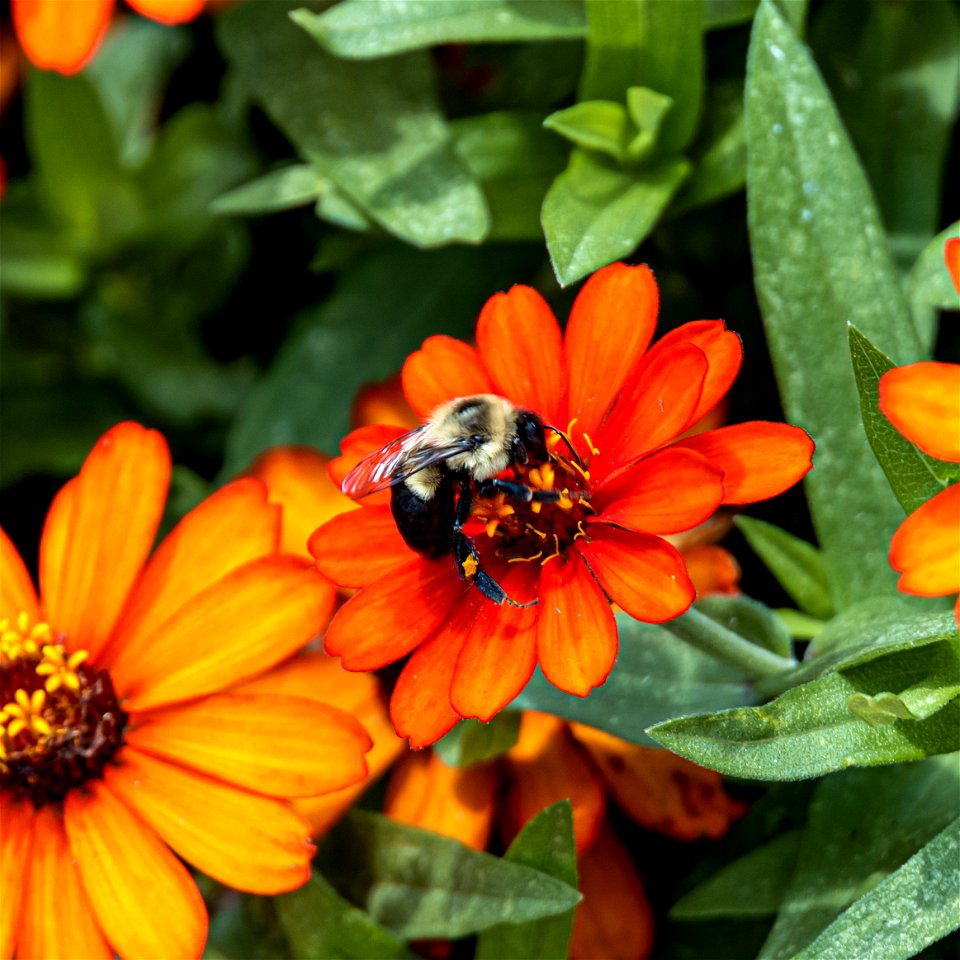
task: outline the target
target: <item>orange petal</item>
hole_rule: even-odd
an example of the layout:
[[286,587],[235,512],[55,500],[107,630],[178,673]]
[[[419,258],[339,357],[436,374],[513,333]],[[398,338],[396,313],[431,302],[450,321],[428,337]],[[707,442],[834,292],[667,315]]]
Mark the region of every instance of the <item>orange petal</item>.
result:
[[477,350],[462,341],[443,335],[436,335],[426,339],[420,349],[407,357],[402,370],[403,390],[412,408],[421,419],[427,419],[440,404],[457,397],[496,392]]
[[390,508],[375,506],[334,517],[313,532],[309,538],[308,549],[315,559],[318,570],[342,587],[355,588],[364,587],[400,568],[408,566],[417,556],[405,543],[399,533]]
[[[463,647],[458,658],[450,691],[450,704],[461,717],[477,718],[487,722],[514,699],[528,682],[536,666],[537,650],[537,607],[518,608],[485,600],[467,631]],[[539,570],[532,564],[522,564],[532,569],[516,569],[501,583],[510,597],[526,596],[525,585],[534,583]]]
[[800,480],[811,469],[814,444],[811,438],[800,428],[785,424],[754,421],[722,428],[684,439],[675,447],[695,450],[724,472],[725,504],[750,503],[778,495]]
[[675,344],[688,343],[699,347],[707,357],[709,367],[704,382],[700,399],[691,418],[692,424],[697,422],[714,408],[730,389],[740,369],[742,361],[742,344],[738,334],[727,330],[725,322],[721,320],[691,321],[667,333],[657,342],[644,359],[645,363],[652,362],[661,350],[669,350]]
[[[0,909],[0,956],[6,960],[11,957],[25,927],[42,927],[43,923],[38,924],[21,922],[21,913],[25,883],[31,863],[37,863],[31,857],[34,836],[35,810],[31,803],[24,801],[15,801],[9,793],[0,791],[0,889],[3,893],[2,909]],[[58,915],[56,911],[44,920],[48,921]],[[28,956],[44,956],[45,952],[39,952]],[[41,931],[33,929],[34,934],[39,936]],[[26,930],[28,937],[32,931]]]
[[879,408],[898,431],[933,458],[960,463],[960,365],[930,361],[911,364],[889,370],[881,377],[879,385]]
[[898,586],[901,591],[921,596],[938,596],[960,592],[960,482],[944,490],[918,508],[904,521],[893,535],[889,553],[889,561],[892,567],[902,574]]
[[578,420],[573,431],[577,436],[582,432],[595,436],[607,410],[620,391],[628,374],[643,355],[651,340],[656,326],[659,296],[654,276],[648,267],[614,263],[594,273],[586,282],[575,300],[566,329],[565,342],[570,381],[569,416]]
[[575,910],[573,930],[569,950],[570,960],[594,960],[600,956],[608,960],[643,960],[652,952],[654,937],[654,916],[641,879],[627,851],[616,838],[610,826],[604,823],[595,842],[578,857],[579,886],[584,898]]
[[148,562],[130,597],[104,658],[109,663],[119,646],[138,649],[150,634],[194,597],[240,566],[277,550],[280,526],[280,509],[268,501],[266,488],[260,480],[249,478],[229,483],[202,502],[185,516],[164,540]]
[[[341,455],[332,459],[328,466],[328,473],[335,486],[339,489],[350,470],[366,457],[374,453],[408,431],[394,425],[373,425],[361,427],[352,431],[341,442]],[[362,506],[390,505],[390,490],[385,490],[363,497]]]
[[611,600],[636,619],[646,622],[659,623],[678,616],[687,610],[695,598],[695,592],[679,552],[662,539],[593,522],[588,526],[590,542],[579,547],[592,571]]
[[112,680],[128,712],[170,704],[215,692],[261,672],[286,658],[322,632],[335,604],[335,588],[298,557],[280,556],[261,558],[236,569],[190,601],[135,648],[123,647],[111,669]]
[[630,463],[675,439],[689,424],[698,406],[708,366],[707,357],[698,346],[682,342],[660,351],[649,364],[645,359],[625,387],[594,440],[600,452],[589,464],[595,482],[599,482],[614,469]]
[[125,957],[200,957],[206,940],[208,923],[205,905],[190,874],[148,825],[123,804],[102,780],[90,780],[83,791],[70,791],[65,802],[65,821],[70,850],[75,859],[99,925],[118,954]]
[[339,486],[334,483],[328,472],[329,457],[308,447],[282,446],[273,448],[257,456],[249,472],[265,483],[272,501],[282,506],[282,531],[280,548],[282,552],[309,555],[306,546],[311,533],[319,526],[338,514],[357,509],[357,504],[341,492]]
[[364,755],[373,743],[358,722],[344,711],[312,699],[250,694],[223,694],[194,703],[131,717],[125,742],[151,754],[186,766],[243,788],[276,797],[309,796],[343,788],[366,778],[367,770]]
[[417,427],[421,422],[405,397],[403,390],[401,375],[396,373],[382,381],[365,385],[357,393],[353,402],[351,417],[351,422],[357,426],[380,424],[393,425],[408,431]]
[[399,676],[390,703],[390,715],[398,736],[408,738],[411,749],[419,749],[434,742],[450,730],[460,718],[450,703],[450,690],[458,657],[470,626],[478,617],[481,606],[487,603],[477,590],[470,590],[460,601],[436,636],[422,646],[412,655]]
[[416,557],[413,561],[365,587],[340,609],[330,625],[325,638],[325,649],[329,654],[341,657],[346,668],[352,670],[376,669],[404,656],[429,637],[441,624],[468,587],[457,577],[452,560],[435,562]]
[[425,752],[407,755],[391,776],[383,811],[393,819],[458,840],[473,849],[484,850],[488,841],[493,818],[495,794],[501,780],[495,763],[481,763],[463,768],[448,766],[435,752]]
[[540,580],[537,631],[537,656],[545,677],[560,689],[578,696],[586,696],[590,690],[604,682],[615,662],[618,646],[616,622],[609,602],[577,553],[543,565]]
[[213,878],[248,893],[273,894],[293,890],[308,880],[313,847],[309,840],[309,826],[282,801],[245,791],[130,749],[124,749],[121,761],[105,770],[105,782],[111,790],[142,817],[180,856]]
[[562,721],[552,716],[528,711],[523,713],[519,741],[507,754],[511,773],[511,785],[508,791],[505,810],[508,835],[512,837],[533,817],[550,805],[568,798],[572,804],[575,842],[578,853],[593,842],[605,812],[605,796],[602,784],[588,759],[569,736]]
[[605,732],[574,723],[571,728],[578,741],[586,747],[602,774],[619,806],[638,824],[680,840],[694,840],[704,837],[718,839],[726,834],[732,822],[746,812],[745,805],[726,796],[721,775],[659,748],[638,746],[619,739]]
[[953,285],[958,294],[960,294],[960,237],[952,237],[946,241],[944,249],[944,258],[947,270]]
[[520,407],[536,411],[548,422],[558,419],[561,413],[560,405],[566,381],[563,339],[559,326],[549,306],[537,291],[527,286],[515,285],[509,292],[496,294],[486,302],[479,317],[476,335],[479,354],[495,385],[495,391],[504,394]]
[[142,15],[159,22],[170,25],[187,22],[195,19],[204,7],[206,0],[127,0],[129,6]]
[[87,0],[83,2],[66,2],[62,0],[11,0],[11,10],[14,28],[21,47],[29,60],[37,67],[70,75],[79,71],[93,55],[101,41],[109,23],[114,4],[113,0]]
[[36,594],[28,571],[17,549],[4,530],[0,527],[0,619],[7,618],[13,622],[22,611],[28,615],[31,624],[36,624],[42,619]]
[[68,636],[71,649],[87,649],[95,659],[108,639],[152,545],[162,515],[171,469],[169,449],[161,434],[126,421],[111,429],[99,440],[87,458],[68,495],[69,509],[52,510],[42,536],[56,546],[52,552],[48,546],[40,571],[42,605],[51,623]]
[[715,594],[735,594],[739,592],[740,568],[736,560],[730,552],[722,547],[710,544],[702,544],[680,549],[689,575],[699,597]]
[[671,447],[644,459],[609,483],[599,485],[592,503],[599,514],[599,519],[636,531],[657,534],[676,533],[691,529],[709,518],[724,500],[723,472],[709,463],[705,458],[689,450]]
[[7,909],[6,897],[21,894],[23,899],[17,955],[23,958],[47,958],[53,960],[76,958],[113,958],[114,952],[97,923],[76,862],[71,855],[61,811],[52,806],[44,806],[35,811],[34,836],[30,861],[22,864],[23,871],[14,882],[3,887],[4,913]]
[[62,486],[53,499],[45,519],[39,547],[38,580],[45,595],[52,596],[58,593],[63,565],[62,561],[66,546],[72,510],[79,478],[75,477]]

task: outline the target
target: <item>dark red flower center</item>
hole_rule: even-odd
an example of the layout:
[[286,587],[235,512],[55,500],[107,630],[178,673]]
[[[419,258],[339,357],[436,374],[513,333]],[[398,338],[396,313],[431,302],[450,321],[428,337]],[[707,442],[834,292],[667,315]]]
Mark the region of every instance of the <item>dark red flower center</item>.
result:
[[102,775],[103,770],[121,745],[127,718],[118,703],[108,672],[87,664],[84,650],[68,655],[60,638],[55,639],[49,626],[41,623],[32,628],[22,613],[15,624],[0,620],[0,789],[40,806],[62,800],[70,790]]

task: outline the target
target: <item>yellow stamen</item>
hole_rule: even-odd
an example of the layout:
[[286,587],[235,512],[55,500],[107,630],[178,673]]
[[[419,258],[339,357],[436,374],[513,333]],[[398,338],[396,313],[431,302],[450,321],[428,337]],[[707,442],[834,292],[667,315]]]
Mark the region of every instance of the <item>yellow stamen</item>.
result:
[[472,580],[475,576],[478,568],[478,564],[476,560],[472,555],[469,555],[462,561],[461,566],[466,578]]
[[539,559],[542,555],[543,551],[541,550],[535,554],[528,556],[513,557],[507,558],[507,563],[522,562],[530,562]]
[[10,662],[23,658],[36,657],[44,643],[52,643],[54,638],[52,628],[46,622],[40,622],[31,627],[28,613],[21,611],[17,616],[15,626],[11,625],[9,618],[0,619],[0,663]]
[[588,538],[583,525],[583,521],[578,521],[577,526],[578,532],[574,535],[573,539],[575,540],[580,538],[587,539]]
[[25,730],[29,730],[39,737],[49,736],[52,732],[52,728],[46,719],[41,715],[46,703],[46,691],[42,689],[35,690],[32,694],[21,688],[15,692],[14,701],[5,705],[0,711],[0,724],[8,738],[13,738]]
[[560,550],[559,537],[555,534],[552,535],[555,542],[555,548],[553,553],[544,558],[541,562],[541,566],[543,566],[550,561],[560,556]]
[[485,529],[486,535],[491,538],[496,536],[500,522],[498,518],[493,518],[486,522]]
[[44,685],[47,692],[52,693],[62,686],[70,690],[76,691],[80,689],[80,679],[76,671],[78,666],[88,658],[88,651],[81,650],[67,656],[65,649],[59,645],[44,645],[43,650],[43,661],[37,666],[35,671],[38,675],[48,677]]
[[583,432],[582,435],[588,446],[591,451],[592,455],[599,455],[600,451],[594,444],[589,435],[585,432]]

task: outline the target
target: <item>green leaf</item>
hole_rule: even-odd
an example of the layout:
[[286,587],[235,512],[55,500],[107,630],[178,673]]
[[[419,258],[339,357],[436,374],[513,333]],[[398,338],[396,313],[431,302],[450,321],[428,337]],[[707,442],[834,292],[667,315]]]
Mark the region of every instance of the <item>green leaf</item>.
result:
[[734,596],[707,596],[697,601],[696,609],[739,636],[784,658],[791,658],[793,654],[791,637],[773,610],[758,601],[742,595]]
[[666,747],[694,761],[733,776],[773,780],[803,779],[850,767],[896,763],[960,749],[960,701],[955,700],[925,719],[897,720],[881,725],[869,723],[850,706],[850,698],[857,694],[891,693],[900,696],[909,708],[911,702],[923,702],[955,688],[960,678],[956,633],[951,640],[939,640],[918,647],[875,656],[867,662],[849,666],[791,690],[766,705],[670,721],[655,726],[647,732]]
[[799,612],[790,608],[781,608],[776,610],[777,615],[793,638],[800,640],[811,640],[817,637],[824,628],[824,622],[819,619]]
[[764,0],[755,20],[749,58],[746,91],[748,214],[756,283],[774,365],[788,418],[808,431],[817,444],[814,468],[805,480],[814,523],[830,575],[833,598],[839,609],[859,599],[896,591],[895,578],[886,561],[885,547],[902,515],[863,435],[853,374],[846,360],[847,322],[853,322],[895,359],[915,359],[920,347],[884,239],[884,233],[864,175],[813,61],[772,2]]
[[271,171],[227,192],[215,199],[211,205],[211,212],[232,215],[255,215],[291,209],[313,203],[332,185],[328,178],[321,175],[310,164],[291,164]]
[[339,891],[355,904],[362,904],[374,920],[404,939],[440,938],[457,939],[501,923],[521,923],[570,911],[581,898],[574,887],[540,871],[467,848],[459,842],[405,825],[376,814],[354,811],[326,838],[318,857],[329,878],[343,887]]
[[927,0],[919,18],[908,4],[851,4],[840,1],[825,4],[813,21],[810,42],[871,183],[895,260],[902,271],[908,270],[939,223],[944,164],[957,111],[957,41],[960,25],[954,5],[947,0]]
[[[572,809],[568,799],[545,808],[527,823],[504,855],[505,860],[538,870],[575,888],[577,884],[577,866],[574,842]],[[566,960],[573,921],[573,908],[567,913],[519,924],[497,925],[481,933],[478,939],[475,960],[495,960],[506,957],[524,958],[528,960]]]
[[850,352],[860,397],[860,405],[864,428],[872,449],[903,509],[909,514],[949,485],[953,472],[951,466],[928,456],[900,434],[879,409],[879,381],[883,374],[894,367],[893,362],[873,345],[856,327],[850,326]]
[[84,69],[84,74],[95,86],[113,131],[121,165],[132,168],[144,161],[152,150],[160,105],[171,73],[180,65],[190,51],[191,41],[189,31],[137,17],[125,17],[112,24],[94,58]]
[[446,764],[456,767],[466,767],[491,760],[500,756],[517,743],[520,727],[520,713],[515,711],[503,711],[495,716],[488,724],[477,720],[462,720],[445,736],[434,745],[433,749]]
[[834,921],[805,949],[796,955],[798,960],[847,960],[850,956],[882,957],[886,960],[905,960],[958,927],[958,908],[957,891],[960,885],[960,819],[956,819],[897,870],[864,895]]
[[294,956],[338,960],[394,960],[412,960],[416,957],[397,936],[378,924],[366,913],[344,900],[324,878],[315,872],[308,883],[297,890],[276,898],[277,913]]
[[320,14],[304,12],[301,21],[327,50],[341,57],[363,59],[376,58],[440,44],[578,39],[586,34],[586,26],[582,2],[578,0],[551,0],[550,4],[538,0],[347,0]]
[[746,180],[746,145],[745,138],[742,81],[721,81],[713,82],[707,89],[703,123],[690,152],[694,165],[693,172],[671,207],[671,214],[676,215],[725,197],[742,189]]
[[606,100],[583,101],[549,115],[543,122],[544,127],[562,136],[577,146],[606,154],[620,163],[626,159],[628,142],[632,132],[631,122],[623,103]]
[[769,523],[744,516],[737,516],[734,522],[753,549],[796,603],[800,609],[819,619],[829,619],[835,612],[830,590],[829,577],[820,552],[810,544]]
[[[803,834],[793,879],[760,957],[766,960],[794,955],[818,936],[837,916],[889,874],[891,880],[900,866],[957,817],[960,804],[960,777],[955,757],[942,757],[915,764],[877,770],[850,771],[827,778],[816,790]],[[878,913],[873,923],[861,928],[861,935],[871,936],[885,925]],[[834,956],[887,956],[885,951],[856,950]],[[902,925],[909,921],[902,905],[890,914]]]
[[596,155],[574,148],[568,167],[557,177],[544,199],[542,221],[553,268],[561,285],[568,285],[609,263],[629,255],[651,230],[689,173],[689,163],[681,159],[668,160],[655,167],[631,171],[619,170]]
[[489,207],[492,221],[489,240],[542,240],[543,232],[540,223],[540,212],[544,197],[551,183],[565,166],[568,151],[563,143],[542,127],[542,114],[531,111],[503,111],[455,120],[450,124],[456,154],[467,170],[482,185]]
[[684,643],[663,627],[638,622],[621,613],[617,615],[620,650],[616,664],[606,682],[584,699],[564,693],[553,686],[538,672],[512,705],[517,708],[548,712],[604,730],[632,742],[651,745],[652,741],[645,733],[645,728],[658,721],[683,715],[756,702],[755,696],[743,674]]
[[704,6],[704,29],[709,30],[739,25],[752,20],[760,0],[703,0]]
[[4,216],[0,220],[0,245],[4,254],[0,258],[0,287],[7,293],[31,299],[72,299],[82,291],[88,280],[87,265],[83,257],[78,255],[68,237],[29,214],[21,215],[12,208],[10,198],[5,198]]
[[643,86],[628,87],[626,94],[627,111],[637,130],[627,147],[627,157],[632,164],[641,163],[651,155],[657,145],[664,120],[672,108],[673,99]]
[[777,912],[793,877],[800,846],[801,830],[790,830],[723,868],[678,901],[670,911],[670,917],[680,920],[698,920],[717,917],[767,916]]
[[946,242],[949,238],[960,236],[960,221],[953,223],[928,243],[914,265],[907,279],[906,290],[920,338],[927,355],[932,354],[937,332],[938,310],[960,310],[960,298],[951,281],[945,265],[944,252]]
[[622,102],[629,87],[646,87],[672,99],[674,107],[664,121],[658,144],[661,157],[685,149],[694,137],[699,121],[704,80],[703,23],[702,4],[677,3],[672,0],[623,0],[614,4],[603,0],[586,0],[588,30],[586,59],[578,97],[580,101],[603,100]]
[[367,382],[383,379],[400,368],[407,354],[418,348],[427,336],[440,332],[469,337],[478,312],[492,290],[503,289],[519,279],[528,266],[515,250],[502,251],[459,248],[425,253],[394,247],[354,264],[342,274],[342,281],[320,306],[304,312],[267,373],[248,395],[228,434],[225,477],[247,468],[254,455],[275,444],[298,443],[333,452],[350,427],[348,398]]
[[415,53],[362,64],[341,60],[323,51],[306,35],[314,19],[308,11],[296,11],[289,20],[285,3],[237,5],[218,20],[218,33],[225,52],[245,88],[296,146],[298,152],[376,223],[402,240],[424,248],[483,239],[489,230],[489,216],[481,189],[459,164],[434,91],[431,61],[426,53]]

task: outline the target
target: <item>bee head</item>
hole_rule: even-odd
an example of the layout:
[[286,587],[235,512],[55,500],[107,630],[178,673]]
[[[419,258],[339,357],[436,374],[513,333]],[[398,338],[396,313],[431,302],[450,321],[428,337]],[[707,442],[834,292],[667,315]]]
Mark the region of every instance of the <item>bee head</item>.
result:
[[515,434],[512,440],[511,447],[513,461],[519,465],[524,465],[528,463],[539,464],[545,463],[549,459],[546,444],[543,422],[538,415],[529,411],[520,411],[517,416]]

